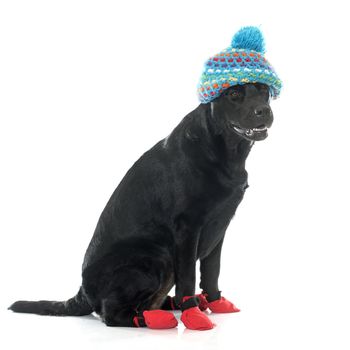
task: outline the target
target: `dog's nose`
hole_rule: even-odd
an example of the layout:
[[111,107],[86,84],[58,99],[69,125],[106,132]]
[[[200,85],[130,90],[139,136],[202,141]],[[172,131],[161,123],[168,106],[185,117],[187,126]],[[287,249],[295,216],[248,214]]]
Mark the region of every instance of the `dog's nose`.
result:
[[254,116],[260,119],[260,124],[261,122],[268,127],[270,127],[273,121],[273,115],[270,106],[264,105],[259,105],[261,106],[257,106],[254,110]]
[[255,108],[254,113],[256,117],[267,117],[271,116],[271,109],[267,106],[261,105],[263,106],[257,106],[259,107]]

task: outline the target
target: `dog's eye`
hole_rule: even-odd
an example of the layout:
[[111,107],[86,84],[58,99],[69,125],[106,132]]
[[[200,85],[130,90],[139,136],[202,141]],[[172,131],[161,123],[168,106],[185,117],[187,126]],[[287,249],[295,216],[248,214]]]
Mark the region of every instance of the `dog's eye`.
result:
[[263,94],[269,99],[270,95],[270,90],[268,86],[264,84],[260,84],[259,87],[259,91]]
[[242,96],[241,92],[237,90],[233,90],[230,94],[230,97],[235,100],[241,97]]

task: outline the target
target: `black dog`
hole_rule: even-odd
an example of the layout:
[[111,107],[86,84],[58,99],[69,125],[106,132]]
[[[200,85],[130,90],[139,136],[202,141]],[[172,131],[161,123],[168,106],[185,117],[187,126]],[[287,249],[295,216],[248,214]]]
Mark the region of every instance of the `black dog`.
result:
[[[245,162],[254,142],[267,138],[267,130],[273,122],[272,112],[269,106],[269,86],[258,83],[229,87],[217,98],[206,104],[201,104],[184,118],[168,137],[160,141],[142,156],[127,173],[111,197],[101,215],[84,259],[82,274],[82,285],[77,295],[65,302],[43,301],[18,301],[9,307],[12,311],[50,315],[85,315],[96,312],[108,326],[148,326],[152,328],[168,328],[176,326],[177,322],[172,313],[159,310],[182,309],[181,319],[189,329],[211,329],[212,324],[207,316],[199,310],[209,306],[214,312],[230,312],[239,311],[234,305],[220,295],[218,284],[221,248],[226,230],[248,186]],[[200,260],[200,286],[203,291],[201,295],[195,296],[195,265]],[[166,295],[175,284],[177,294],[172,298]]]

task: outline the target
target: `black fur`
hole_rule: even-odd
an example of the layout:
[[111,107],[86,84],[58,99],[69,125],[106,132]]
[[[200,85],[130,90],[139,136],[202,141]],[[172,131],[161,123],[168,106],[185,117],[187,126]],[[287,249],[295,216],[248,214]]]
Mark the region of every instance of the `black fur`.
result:
[[84,259],[82,274],[82,286],[75,297],[65,302],[41,301],[35,302],[19,301],[10,306],[12,311],[52,315],[85,315],[94,311],[99,314],[108,326],[133,326],[132,317],[144,310],[167,308],[167,295],[172,287],[176,286],[175,304],[180,306],[183,296],[195,295],[195,270],[196,260],[200,260],[200,286],[212,299],[219,294],[218,280],[220,268],[220,253],[226,230],[248,186],[245,162],[254,141],[263,139],[267,136],[266,132],[254,132],[251,136],[243,131],[265,125],[270,128],[273,119],[269,104],[269,90],[264,84],[246,84],[229,88],[211,103],[201,104],[184,118],[168,137],[162,140],[141,156],[127,173],[112,195],[101,215]]

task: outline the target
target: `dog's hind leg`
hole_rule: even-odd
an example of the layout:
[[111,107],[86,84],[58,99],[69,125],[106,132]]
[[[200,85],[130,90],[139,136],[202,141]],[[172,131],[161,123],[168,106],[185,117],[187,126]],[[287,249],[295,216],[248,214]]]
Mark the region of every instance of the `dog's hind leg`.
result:
[[108,326],[119,326],[130,327],[147,326],[151,328],[171,328],[176,326],[177,322],[173,314],[165,311],[159,310],[167,294],[173,286],[175,280],[174,276],[173,259],[168,245],[160,240],[152,240],[148,238],[141,237],[136,240],[132,239],[125,240],[110,247],[110,251],[102,258],[84,269],[83,274],[83,287],[88,299],[94,310]]
[[[165,297],[173,285],[174,278],[172,273],[164,274],[164,270],[160,270],[155,260],[153,267],[146,270],[139,266],[123,266],[115,270],[110,282],[105,286],[104,290],[99,292],[100,296],[100,304],[99,313],[104,323],[108,326],[135,327],[147,327],[156,329],[165,328],[172,328],[177,326],[177,321],[173,314],[159,309],[161,306]],[[154,272],[156,271],[163,271],[159,274]]]

